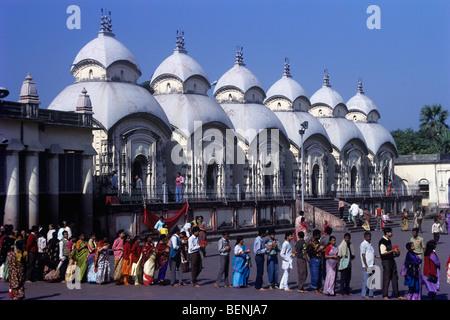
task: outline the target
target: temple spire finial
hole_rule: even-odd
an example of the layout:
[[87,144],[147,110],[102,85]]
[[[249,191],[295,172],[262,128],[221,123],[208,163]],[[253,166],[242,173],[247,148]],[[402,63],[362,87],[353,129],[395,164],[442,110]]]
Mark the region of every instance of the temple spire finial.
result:
[[103,33],[111,33],[112,35],[112,26],[111,11],[107,11],[106,9],[101,9],[101,15],[100,32]]
[[185,53],[187,52],[185,48],[185,44],[184,31],[177,30],[176,42],[176,46],[175,51],[183,52]]
[[284,71],[283,76],[290,77],[292,77],[290,71],[290,62],[289,58],[285,58],[284,69]]
[[323,86],[330,87],[331,87],[329,79],[330,79],[328,71],[328,69],[325,69],[324,72],[324,77]]
[[243,47],[241,46],[237,46],[236,49],[236,55],[235,64],[245,66],[243,54]]
[[359,79],[358,84],[358,88],[357,93],[364,94],[362,81],[363,80]]

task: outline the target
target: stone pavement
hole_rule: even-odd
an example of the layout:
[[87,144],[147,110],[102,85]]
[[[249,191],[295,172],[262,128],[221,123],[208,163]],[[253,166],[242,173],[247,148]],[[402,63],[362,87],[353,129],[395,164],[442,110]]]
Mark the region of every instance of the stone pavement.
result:
[[[289,286],[294,291],[288,292],[277,290],[256,291],[254,287],[256,268],[252,254],[253,266],[250,272],[249,287],[240,289],[236,288],[214,288],[214,283],[217,275],[219,258],[216,252],[217,242],[210,243],[207,248],[207,255],[204,261],[204,268],[199,277],[199,283],[201,287],[197,288],[190,285],[179,287],[173,287],[169,285],[170,269],[166,274],[166,286],[118,286],[113,283],[101,285],[82,283],[80,289],[68,289],[67,284],[55,283],[34,283],[26,284],[25,296],[27,300],[179,300],[200,301],[204,300],[243,301],[253,300],[257,301],[282,300],[326,300],[330,301],[353,300],[361,300],[361,290],[362,268],[359,256],[359,245],[363,239],[363,232],[352,233],[352,242],[355,248],[357,258],[353,261],[351,286],[352,290],[352,296],[346,297],[339,296],[331,297],[320,295],[314,295],[309,287],[310,281],[308,269],[307,289],[308,293],[302,294],[297,292],[297,283],[296,262],[290,276]],[[447,282],[445,265],[450,253],[450,235],[442,235],[437,249],[437,253],[442,265],[440,272],[440,281],[441,289],[437,296],[438,300],[449,300],[450,286]],[[403,254],[396,260],[399,273],[405,256],[405,245],[411,237],[411,231],[403,232],[398,228],[394,228],[393,245],[398,244]],[[424,233],[420,235],[427,241],[432,239],[431,228],[432,220],[425,220],[423,224]],[[0,300],[8,300],[8,283],[0,281]],[[382,231],[372,231],[372,242],[378,255],[377,243],[382,236]],[[406,295],[407,289],[403,284],[403,279],[399,274],[399,287],[402,295]],[[254,238],[246,238],[244,243],[252,249]],[[338,244],[342,241],[344,233],[334,233]],[[370,300],[382,300],[381,290],[374,290],[378,298]],[[184,279],[190,281],[190,273],[184,273]],[[285,237],[280,233],[277,237],[280,242]],[[423,287],[423,299],[427,299],[425,287]],[[267,271],[264,270],[264,280],[267,284]],[[282,271],[280,262],[279,279],[281,281]],[[376,264],[381,267],[381,261],[377,260]],[[235,244],[235,240],[231,240],[232,248]],[[232,277],[232,270],[230,265],[230,280]],[[412,229],[412,221],[409,228]]]

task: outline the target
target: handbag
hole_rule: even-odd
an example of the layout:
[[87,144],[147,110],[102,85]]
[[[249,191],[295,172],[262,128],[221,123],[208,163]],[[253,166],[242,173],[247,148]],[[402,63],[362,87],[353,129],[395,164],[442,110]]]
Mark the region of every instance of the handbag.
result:
[[56,270],[52,270],[45,274],[44,279],[46,281],[54,281],[59,279],[60,277],[60,270],[58,269],[54,269]]
[[[438,280],[436,275],[429,274],[427,278],[428,281],[432,283],[437,283],[437,279]],[[431,260],[429,257],[429,265],[431,261]]]

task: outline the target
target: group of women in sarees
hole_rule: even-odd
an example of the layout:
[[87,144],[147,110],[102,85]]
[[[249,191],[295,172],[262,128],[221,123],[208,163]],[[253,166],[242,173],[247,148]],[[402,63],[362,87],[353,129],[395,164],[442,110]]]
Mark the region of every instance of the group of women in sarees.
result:
[[[65,278],[66,282],[74,280],[74,277],[79,277],[80,282],[86,282],[102,284],[109,282],[110,267],[107,250],[109,247],[109,242],[105,239],[97,242],[95,234],[91,234],[90,240],[86,241],[83,233],[79,235],[77,242],[72,239],[68,244],[70,254],[69,263],[66,271]],[[78,274],[76,271],[78,267]]]
[[164,285],[164,280],[168,265],[170,248],[167,236],[161,235],[156,245],[153,243],[151,235],[147,238],[143,246],[140,245],[140,239],[138,235],[132,239],[122,230],[118,232],[118,238],[114,241],[113,248],[115,258],[114,271],[114,280],[116,284],[133,285],[150,285],[155,284]]

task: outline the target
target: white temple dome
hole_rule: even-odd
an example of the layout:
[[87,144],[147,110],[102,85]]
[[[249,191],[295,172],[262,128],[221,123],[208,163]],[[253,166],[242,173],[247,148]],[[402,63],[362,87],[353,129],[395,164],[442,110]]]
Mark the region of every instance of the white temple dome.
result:
[[203,126],[209,123],[219,123],[230,129],[234,128],[232,123],[225,112],[215,100],[205,95],[193,94],[159,94],[154,96],[155,98],[163,108],[172,126],[186,133],[188,137],[194,133],[195,129],[195,121],[200,121]]
[[255,137],[259,134],[259,130],[270,129],[278,129],[285,137],[289,137],[282,123],[272,110],[261,104],[246,103],[243,107],[241,104],[231,104],[223,103],[221,105],[232,122],[237,134],[245,139],[248,143],[252,143]]
[[325,117],[317,118],[326,130],[332,144],[336,149],[340,151],[344,148],[346,144],[352,140],[356,139],[361,141],[363,145],[367,148],[367,144],[363,135],[357,126],[352,122],[344,118]]
[[308,98],[307,94],[303,87],[296,81],[292,77],[290,73],[290,65],[287,59],[284,66],[284,72],[282,78],[273,84],[269,89],[266,94],[266,101],[272,98],[277,97],[283,97],[289,99],[293,103],[297,98],[301,97]]
[[147,90],[140,86],[132,83],[97,81],[91,82],[85,82],[75,83],[65,88],[50,104],[48,109],[67,111],[75,111],[80,92],[85,88],[89,93],[94,114],[94,118],[106,129],[108,130],[116,123],[123,118],[134,113],[146,113],[159,119],[170,129],[170,123],[165,113],[157,101]]
[[167,74],[178,77],[181,82],[184,82],[190,78],[194,76],[201,76],[209,83],[208,77],[206,73],[200,64],[182,50],[175,50],[173,54],[167,58],[158,66],[153,75],[151,80],[152,84],[157,78]]
[[224,74],[221,77],[218,81],[213,92],[214,96],[220,91],[233,88],[237,89],[245,95],[250,89],[255,88],[262,92],[262,93],[265,98],[265,94],[261,84],[257,77],[248,69],[245,66],[243,59],[242,48],[236,52],[236,61],[233,67]]
[[390,144],[397,154],[398,153],[395,141],[392,136],[390,132],[382,125],[378,123],[355,122],[354,124],[359,128],[366,141],[367,147],[372,154],[376,155],[381,147],[386,144]]
[[367,116],[368,114],[372,112],[376,112],[378,115],[378,119],[379,117],[379,112],[377,107],[373,101],[368,97],[365,95],[362,87],[362,83],[360,81],[358,84],[358,90],[355,96],[352,97],[346,104],[349,112],[356,111],[356,112],[360,112]]
[[94,39],[87,44],[79,51],[74,60],[71,71],[75,66],[84,61],[95,61],[102,65],[105,69],[115,62],[124,61],[131,63],[140,73],[140,68],[134,56],[129,49],[116,39],[113,33],[100,31],[97,38]]
[[333,109],[337,106],[341,104],[346,105],[341,95],[330,86],[328,74],[325,74],[323,86],[311,96],[310,101],[312,106],[320,104],[324,104],[328,106]]

